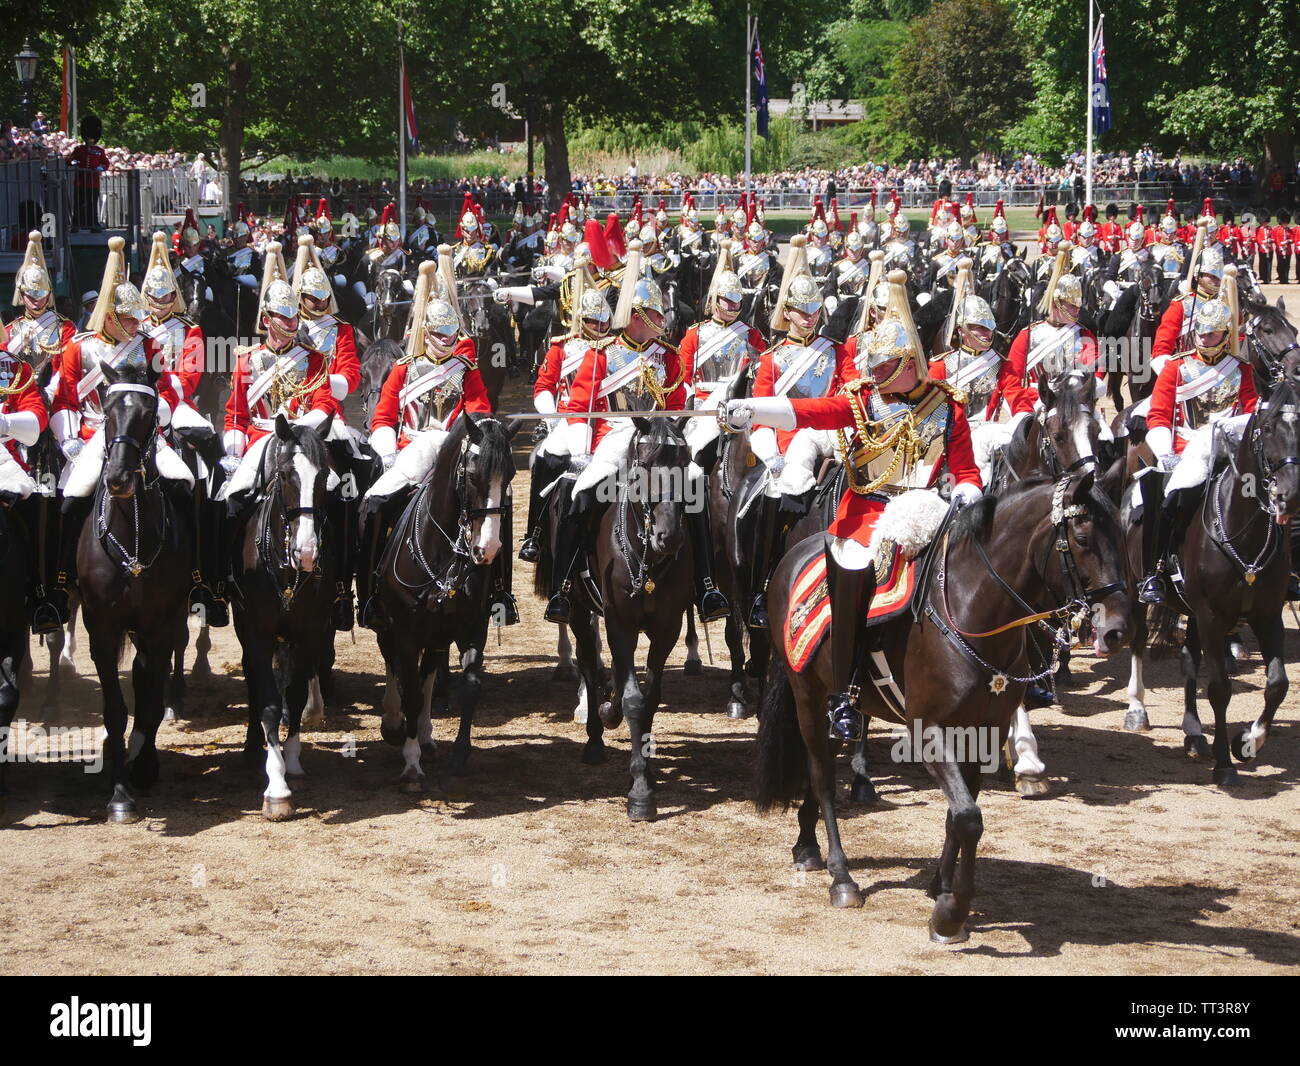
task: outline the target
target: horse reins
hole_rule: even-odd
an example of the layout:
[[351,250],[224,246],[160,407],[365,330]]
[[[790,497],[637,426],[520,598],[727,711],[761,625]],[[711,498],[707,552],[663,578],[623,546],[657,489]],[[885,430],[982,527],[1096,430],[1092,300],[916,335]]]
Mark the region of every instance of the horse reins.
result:
[[[110,545],[118,556],[118,566],[132,577],[137,577],[156,562],[166,541],[167,517],[165,504],[161,509],[157,546],[151,558],[146,563],[140,560],[140,524],[139,493],[132,493],[134,542],[134,551],[128,551],[115,536],[109,527],[108,512],[111,494],[101,491],[99,508],[96,517],[98,536],[107,551]],[[126,435],[117,435],[108,440],[105,446],[105,465],[116,445],[132,445],[139,453],[139,465],[135,468],[141,479],[141,491],[146,491],[156,485],[158,478],[148,479],[148,464],[156,455],[158,431],[156,406],[153,421],[146,431],[147,439],[143,442]],[[117,393],[137,393],[157,398],[157,391],[152,387],[140,384],[120,382],[107,386],[105,397]]]

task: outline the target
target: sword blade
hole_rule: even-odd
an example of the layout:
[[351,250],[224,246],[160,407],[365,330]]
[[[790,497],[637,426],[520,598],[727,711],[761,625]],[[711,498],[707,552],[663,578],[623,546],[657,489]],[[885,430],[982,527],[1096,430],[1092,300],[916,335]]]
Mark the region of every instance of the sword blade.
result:
[[558,412],[554,414],[543,414],[536,412],[523,412],[505,414],[494,416],[500,418],[522,420],[530,420],[559,418],[598,419],[630,419],[643,418],[650,419],[673,418],[718,418],[717,410],[652,410],[643,412],[633,411],[618,411],[606,412],[594,411],[572,412]]

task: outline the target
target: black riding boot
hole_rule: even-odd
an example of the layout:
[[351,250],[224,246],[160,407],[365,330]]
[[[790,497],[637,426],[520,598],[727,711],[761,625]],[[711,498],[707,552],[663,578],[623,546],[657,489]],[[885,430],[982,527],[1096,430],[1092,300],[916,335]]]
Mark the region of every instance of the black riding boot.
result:
[[1142,533],[1142,559],[1144,579],[1139,590],[1138,598],[1141,603],[1152,605],[1165,605],[1169,600],[1169,591],[1166,578],[1167,528],[1170,524],[1164,511],[1162,496],[1163,478],[1158,474],[1147,474],[1141,480],[1143,502]]
[[766,605],[766,593],[771,571],[774,567],[770,561],[777,556],[776,545],[779,510],[779,500],[761,496],[756,505],[760,510],[755,525],[753,555],[752,587],[755,591],[749,614],[748,625],[752,628],[761,630],[768,628],[769,620]]
[[57,556],[57,571],[52,585],[47,587],[45,598],[34,607],[32,622],[32,632],[39,634],[52,632],[68,622],[70,616],[69,585],[75,575],[77,550],[82,529],[93,504],[93,497],[65,497],[62,505]]
[[355,499],[331,498],[328,504],[328,512],[335,521],[335,529],[339,530],[341,546],[338,574],[336,580],[336,594],[333,606],[333,624],[336,632],[350,632],[355,624],[355,617],[352,587],[357,545],[355,533],[357,507]]
[[[567,624],[570,618],[571,603],[569,594],[586,546],[587,536],[597,509],[594,501],[576,497],[569,501],[557,501],[557,505],[563,506],[562,517],[556,528],[556,542],[553,547],[552,594],[544,614],[545,620],[558,624]],[[568,491],[564,485],[559,491]]]
[[567,467],[567,458],[546,455],[539,452],[531,473],[528,513],[525,538],[521,546],[518,557],[522,561],[533,563],[539,562],[541,552],[540,545],[541,525],[545,511],[546,500],[542,496],[543,491],[558,477],[564,473]]
[[361,554],[356,571],[356,587],[357,601],[360,606],[359,621],[363,627],[375,630],[383,628],[384,619],[373,591],[378,567],[388,540],[390,522],[391,498],[384,496],[371,496],[364,499],[361,506],[360,529],[360,546]]
[[826,698],[831,739],[853,743],[861,738],[863,721],[859,707],[858,668],[866,648],[866,612],[875,588],[875,568],[871,564],[859,570],[842,569],[835,561],[828,540],[825,551],[827,582],[832,614],[830,632],[832,667],[832,693]]
[[687,530],[691,543],[697,604],[701,621],[705,623],[725,618],[730,612],[730,603],[713,582],[713,548],[707,495],[703,505],[699,511],[686,514]]
[[225,583],[219,565],[217,547],[224,532],[224,506],[213,503],[209,495],[209,484],[196,477],[191,509],[194,523],[194,541],[195,567],[191,576],[193,586],[190,591],[189,601],[192,614],[198,608],[203,623],[212,627],[229,626],[228,608],[217,588]]
[[512,500],[508,488],[506,494],[506,510],[501,519],[501,546],[492,564],[491,577],[492,584],[491,601],[492,617],[499,620],[499,625],[506,626],[518,624],[520,619],[513,591],[513,535]]

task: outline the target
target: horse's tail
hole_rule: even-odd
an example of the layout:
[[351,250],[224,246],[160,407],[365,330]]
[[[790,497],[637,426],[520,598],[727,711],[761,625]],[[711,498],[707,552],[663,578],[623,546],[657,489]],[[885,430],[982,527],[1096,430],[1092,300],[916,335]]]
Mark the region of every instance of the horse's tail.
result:
[[803,797],[807,786],[807,752],[799,729],[797,711],[793,692],[781,655],[772,655],[760,702],[753,798],[756,808],[765,813],[778,806],[784,810]]

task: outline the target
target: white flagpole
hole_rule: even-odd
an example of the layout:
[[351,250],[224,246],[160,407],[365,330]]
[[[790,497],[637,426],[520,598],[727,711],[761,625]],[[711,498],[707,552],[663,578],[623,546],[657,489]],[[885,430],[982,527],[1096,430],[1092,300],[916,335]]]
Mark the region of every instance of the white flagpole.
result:
[[1095,66],[1093,53],[1094,41],[1094,9],[1093,0],[1089,0],[1088,11],[1088,44],[1086,57],[1087,69],[1086,120],[1086,203],[1093,203],[1093,156],[1094,116],[1093,101]]
[[752,72],[753,32],[749,6],[747,2],[746,29],[745,82],[746,88],[745,125],[745,191],[748,196],[751,189],[752,148]]
[[399,150],[399,222],[403,240],[407,232],[407,169],[406,152],[407,128],[405,102],[405,78],[404,49],[402,43],[402,21],[399,15],[398,35],[399,47],[399,70],[398,101],[399,119],[398,128]]

